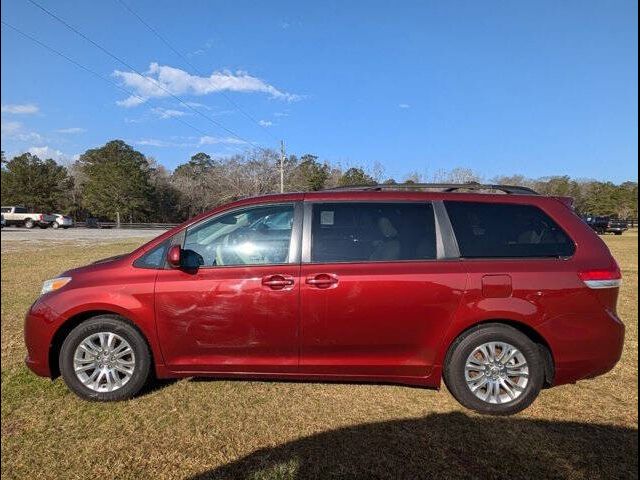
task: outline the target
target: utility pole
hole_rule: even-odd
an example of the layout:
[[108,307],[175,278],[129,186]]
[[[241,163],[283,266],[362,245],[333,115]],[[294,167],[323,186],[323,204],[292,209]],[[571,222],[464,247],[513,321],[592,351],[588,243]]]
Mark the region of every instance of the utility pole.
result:
[[281,148],[280,169],[280,192],[284,194],[284,173],[285,151],[285,147],[284,140],[281,140]]

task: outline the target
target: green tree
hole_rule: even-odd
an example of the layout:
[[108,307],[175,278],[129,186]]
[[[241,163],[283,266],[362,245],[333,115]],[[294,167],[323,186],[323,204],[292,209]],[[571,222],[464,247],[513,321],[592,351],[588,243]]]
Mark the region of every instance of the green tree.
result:
[[11,159],[2,166],[1,180],[2,204],[10,204],[24,205],[39,211],[50,212],[65,211],[69,201],[69,192],[72,186],[72,181],[65,167],[57,164],[53,159],[42,160],[36,156],[29,153],[25,153]]
[[78,166],[83,175],[82,194],[84,206],[94,215],[114,219],[119,215],[124,220],[144,220],[148,217],[153,189],[150,180],[150,168],[145,156],[121,140],[113,140],[99,148],[86,151],[78,161]]
[[219,163],[214,160],[207,153],[199,152],[192,156],[188,162],[180,165],[175,169],[171,177],[171,183],[176,190],[180,193],[180,209],[187,218],[211,208],[215,202],[214,198],[219,186],[215,180],[215,176],[214,172],[218,169]]
[[321,190],[324,188],[330,174],[330,169],[329,164],[317,162],[318,156],[308,154],[301,157],[300,162],[297,167],[297,172],[301,179],[304,190],[316,191]]
[[370,176],[361,168],[356,167],[352,167],[343,173],[338,182],[339,186],[354,186],[375,185],[376,183],[374,179]]

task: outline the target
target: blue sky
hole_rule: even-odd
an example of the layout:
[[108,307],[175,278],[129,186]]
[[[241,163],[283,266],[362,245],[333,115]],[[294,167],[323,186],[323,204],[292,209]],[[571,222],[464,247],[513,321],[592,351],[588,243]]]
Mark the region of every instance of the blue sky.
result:
[[[2,19],[136,94],[132,97],[2,26],[2,149],[9,153],[28,150],[65,161],[112,138],[120,138],[172,169],[198,151],[225,156],[254,144],[274,148],[282,137],[290,153],[311,153],[344,166],[382,164],[386,175],[400,179],[414,171],[428,178],[441,169],[470,167],[487,177],[517,173],[533,177],[562,174],[615,181],[638,180],[637,1],[546,1],[532,2],[384,1],[316,2],[282,1],[175,1],[122,0],[188,58],[188,63],[169,49],[116,0],[95,2],[36,0],[151,79],[143,78],[68,30],[26,0],[2,1]],[[237,110],[224,94],[257,121],[259,126]],[[193,110],[224,126],[223,130]],[[167,91],[190,105],[183,105]]]

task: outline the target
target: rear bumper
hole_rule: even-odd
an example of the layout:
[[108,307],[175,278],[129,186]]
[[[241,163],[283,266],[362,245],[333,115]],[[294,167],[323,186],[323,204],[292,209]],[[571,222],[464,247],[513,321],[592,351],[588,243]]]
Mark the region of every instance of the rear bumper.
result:
[[36,374],[40,376],[51,377],[51,370],[49,362],[49,353],[55,329],[55,321],[58,317],[57,313],[52,310],[46,303],[38,300],[30,308],[25,317],[24,336],[27,353],[25,360],[27,367]]
[[587,318],[570,315],[558,317],[540,326],[539,331],[550,343],[554,358],[555,370],[554,385],[560,385],[594,377],[607,373],[617,364],[621,357],[624,345],[625,327],[621,320],[612,312],[606,310]]

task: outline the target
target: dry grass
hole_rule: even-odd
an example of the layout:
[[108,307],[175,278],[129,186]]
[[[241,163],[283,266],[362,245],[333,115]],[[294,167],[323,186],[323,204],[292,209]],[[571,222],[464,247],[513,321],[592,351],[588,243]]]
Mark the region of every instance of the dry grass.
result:
[[482,417],[461,409],[448,393],[390,386],[184,380],[163,385],[131,401],[113,404],[85,403],[70,393],[59,379],[53,382],[31,375],[23,365],[22,317],[38,293],[42,280],[73,266],[134,248],[136,241],[83,248],[52,247],[36,253],[47,261],[34,263],[36,252],[12,251],[2,254],[2,478],[236,478],[273,479],[298,478],[421,478],[558,477],[579,479],[602,478],[637,478],[638,324],[638,240],[636,231],[623,236],[605,238],[624,271],[625,281],[620,300],[620,314],[629,328],[622,360],[612,372],[594,380],[544,391],[532,407],[513,418],[501,419]]

